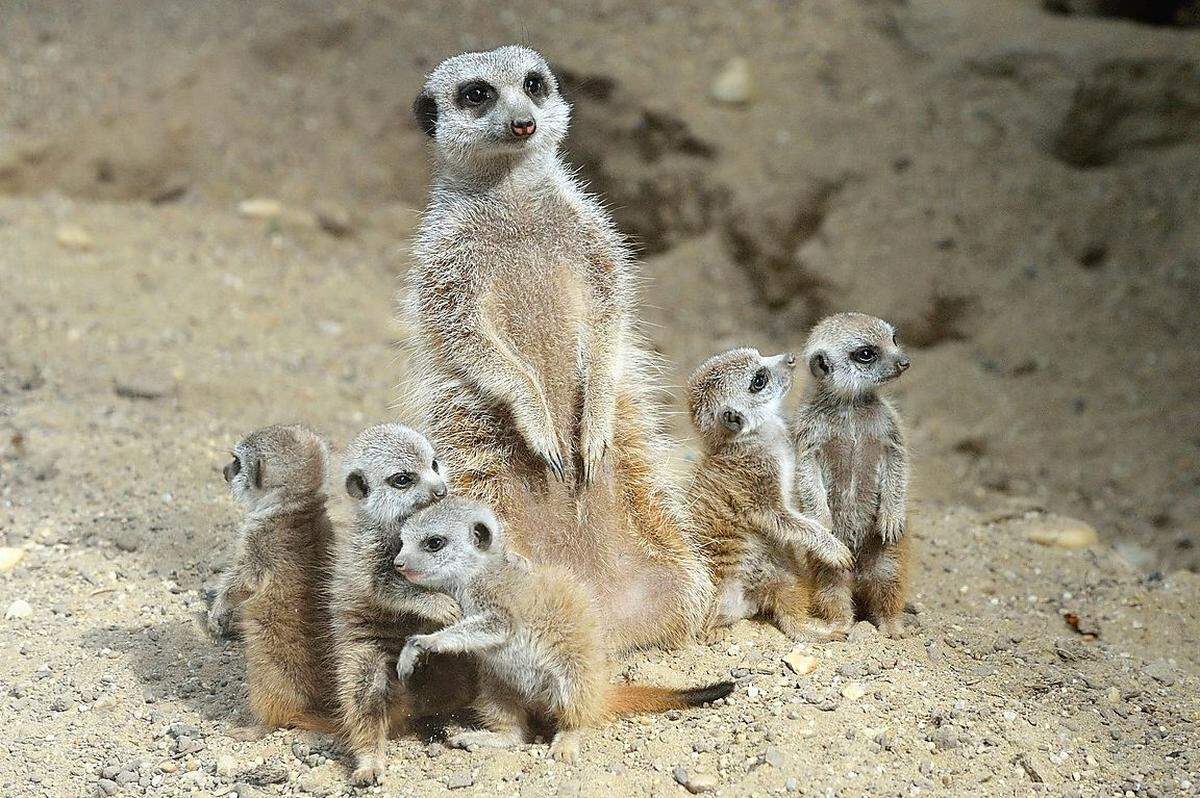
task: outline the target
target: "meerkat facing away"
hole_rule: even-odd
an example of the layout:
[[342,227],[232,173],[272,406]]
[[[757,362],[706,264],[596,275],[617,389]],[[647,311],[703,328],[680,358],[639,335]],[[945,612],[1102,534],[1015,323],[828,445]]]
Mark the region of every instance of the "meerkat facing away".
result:
[[804,564],[808,554],[836,569],[850,567],[851,551],[824,526],[793,508],[794,447],[780,408],[792,385],[795,356],[789,353],[764,358],[755,348],[739,348],[710,357],[690,377],[687,390],[689,413],[703,440],[704,452],[694,468],[688,494],[692,523],[713,572],[716,595],[706,628],[710,638],[717,627],[762,614],[772,619],[778,628],[792,639],[800,638],[809,624],[809,596]]
[[829,636],[842,637],[854,622],[855,610],[891,638],[902,635],[901,615],[905,601],[908,554],[906,511],[908,459],[898,412],[877,391],[907,370],[911,362],[899,343],[894,328],[883,320],[859,313],[843,313],[821,320],[810,333],[804,354],[814,380],[808,396],[801,406],[794,425],[798,451],[797,496],[805,510],[825,522],[855,555],[852,569],[838,568],[813,560],[813,613],[825,622]]
[[509,46],[450,58],[434,69],[414,104],[415,118],[435,142],[435,178],[414,249],[416,261],[406,277],[414,326],[413,391],[430,434],[452,470],[455,490],[490,505],[505,522],[515,547],[535,560],[567,566],[597,596],[614,649],[686,642],[702,621],[713,589],[696,546],[685,533],[669,479],[653,387],[656,370],[634,325],[635,281],[632,256],[599,201],[585,193],[557,151],[569,120],[569,107],[543,57],[527,48]]
[[475,708],[486,730],[465,732],[450,739],[451,745],[505,747],[523,743],[533,728],[548,725],[555,729],[549,752],[557,759],[573,762],[578,753],[580,731],[622,715],[698,706],[730,695],[734,685],[728,681],[688,690],[611,683],[603,631],[594,602],[572,574],[555,565],[536,565],[506,548],[500,523],[488,507],[466,499],[452,499],[415,515],[402,529],[402,544],[394,565],[409,582],[453,595],[463,610],[463,619],[439,631],[410,637],[397,660],[398,678],[407,679],[419,658],[439,653],[470,653],[478,659],[481,679],[480,695]]
[[248,511],[238,534],[238,554],[223,578],[208,617],[210,630],[219,635],[228,629],[233,612],[238,611],[245,648],[249,703],[253,715],[265,728],[294,727],[328,732],[333,730],[328,642],[327,581],[332,561],[333,529],[326,512],[325,479],[329,448],[319,436],[305,427],[276,425],[261,429],[240,440],[223,472],[232,494]]
[[407,686],[397,681],[393,665],[406,639],[413,634],[431,632],[459,619],[458,606],[451,597],[410,584],[397,574],[392,563],[401,544],[400,529],[412,513],[442,500],[448,491],[432,446],[421,434],[399,424],[387,423],[364,429],[346,450],[344,466],[346,491],[354,501],[355,520],[347,536],[338,541],[332,605],[334,650],[342,732],[356,761],[351,780],[360,785],[376,782],[384,772],[386,740],[390,732],[413,731],[420,719],[449,712],[472,701],[474,691],[473,664],[466,658],[446,655],[428,663]]

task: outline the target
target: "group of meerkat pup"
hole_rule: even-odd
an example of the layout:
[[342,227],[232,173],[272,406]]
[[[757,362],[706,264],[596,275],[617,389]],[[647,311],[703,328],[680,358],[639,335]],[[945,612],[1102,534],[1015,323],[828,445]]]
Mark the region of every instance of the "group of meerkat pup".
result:
[[440,734],[449,723],[466,728],[446,740],[461,748],[512,746],[545,735],[555,759],[575,760],[582,730],[622,715],[704,705],[732,693],[730,681],[685,690],[611,682],[619,654],[635,649],[711,640],[722,627],[744,618],[767,618],[789,637],[839,638],[861,617],[889,636],[900,635],[905,593],[907,459],[897,413],[878,391],[910,365],[891,325],[856,312],[831,316],[812,329],[802,357],[811,379],[797,413],[784,411],[798,358],[741,348],[710,357],[688,380],[688,408],[704,445],[685,492],[671,483],[653,385],[656,368],[635,328],[634,262],[603,206],[583,190],[558,153],[570,110],[545,59],[528,48],[511,46],[453,57],[434,69],[413,106],[419,126],[434,140],[436,174],[409,271],[415,378],[412,397],[426,434],[393,422],[363,430],[343,451],[340,488],[353,506],[353,521],[336,529],[326,510],[333,456],[330,445],[305,425],[273,425],[237,443],[223,475],[245,510],[234,561],[223,576],[206,621],[214,635],[244,640],[252,734],[282,726],[339,734],[354,758],[353,783],[371,784],[383,776],[387,738],[396,733]]

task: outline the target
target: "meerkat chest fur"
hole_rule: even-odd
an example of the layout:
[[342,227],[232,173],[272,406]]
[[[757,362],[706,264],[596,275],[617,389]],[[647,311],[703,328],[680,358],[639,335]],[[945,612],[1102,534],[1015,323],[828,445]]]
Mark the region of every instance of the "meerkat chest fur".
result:
[[879,471],[882,465],[887,434],[887,415],[883,400],[875,398],[869,403],[847,403],[819,410],[810,426],[810,441],[826,490],[835,533],[854,550],[874,525],[879,501]]

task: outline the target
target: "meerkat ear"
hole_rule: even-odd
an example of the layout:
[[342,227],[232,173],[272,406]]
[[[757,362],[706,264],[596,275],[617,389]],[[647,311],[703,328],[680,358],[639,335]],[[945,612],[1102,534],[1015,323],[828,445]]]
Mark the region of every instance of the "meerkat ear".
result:
[[347,475],[345,485],[346,490],[349,495],[356,500],[360,500],[366,497],[369,493],[369,489],[366,481],[361,471],[355,470]]
[[412,108],[413,115],[422,131],[427,135],[431,137],[435,136],[438,116],[438,110],[436,102],[432,95],[427,91],[421,91],[414,100]]
[[746,427],[746,420],[742,413],[730,407],[725,407],[720,412],[718,417],[722,426],[735,434],[739,433]]
[[472,528],[473,543],[480,551],[485,551],[489,549],[491,545],[493,536],[491,528],[485,522],[476,522]]
[[821,378],[828,375],[831,371],[824,352],[818,351],[809,357],[809,365],[810,371],[814,377]]

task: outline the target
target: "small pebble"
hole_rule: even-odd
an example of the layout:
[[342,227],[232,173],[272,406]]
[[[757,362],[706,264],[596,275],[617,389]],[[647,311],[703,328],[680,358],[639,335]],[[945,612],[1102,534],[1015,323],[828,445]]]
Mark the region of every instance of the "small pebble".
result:
[[87,251],[94,248],[94,241],[91,235],[79,225],[73,224],[63,224],[56,230],[56,242],[65,249],[76,251]]
[[748,61],[742,57],[735,57],[727,61],[713,81],[710,88],[710,96],[720,104],[741,105],[750,102],[754,93],[754,84]]
[[5,612],[5,620],[16,619],[22,619],[29,618],[33,613],[33,608],[25,599],[17,599],[10,603]]

